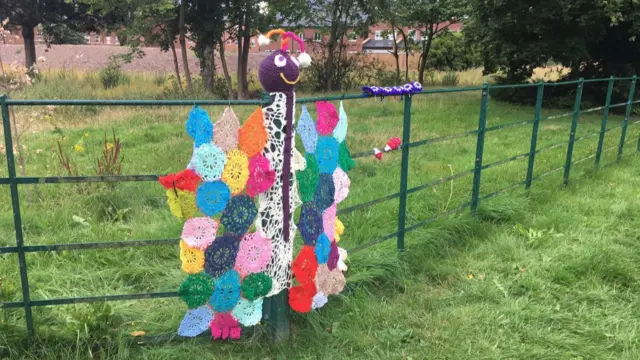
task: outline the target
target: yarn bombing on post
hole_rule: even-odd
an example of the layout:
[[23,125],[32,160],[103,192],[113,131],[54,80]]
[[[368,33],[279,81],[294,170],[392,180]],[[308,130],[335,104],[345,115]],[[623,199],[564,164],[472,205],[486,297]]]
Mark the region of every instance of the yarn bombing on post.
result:
[[[210,331],[212,339],[238,339],[245,327],[260,325],[264,299],[289,288],[289,304],[294,311],[305,312],[322,307],[344,288],[347,252],[336,245],[345,230],[341,221],[336,217],[337,205],[348,196],[350,183],[347,173],[355,164],[346,145],[347,129],[347,115],[341,102],[338,111],[333,103],[316,102],[317,122],[305,106],[297,127],[305,151],[302,155],[295,147],[295,85],[299,79],[299,68],[308,66],[311,60],[304,50],[304,42],[293,33],[278,29],[260,36],[260,44],[268,43],[271,36],[280,35],[282,47],[260,63],[259,80],[272,99],[269,104],[255,110],[242,125],[232,109],[228,106],[214,125],[205,109],[194,105],[186,122],[186,132],[193,141],[193,154],[185,171],[158,177],[166,191],[167,201],[172,214],[183,222],[179,251],[185,277],[177,292],[188,308],[178,330],[178,336],[194,337]],[[293,241],[298,228],[305,244],[294,260]],[[301,54],[296,58],[286,51],[291,41],[297,41]],[[302,205],[299,219],[294,222],[294,211]]]

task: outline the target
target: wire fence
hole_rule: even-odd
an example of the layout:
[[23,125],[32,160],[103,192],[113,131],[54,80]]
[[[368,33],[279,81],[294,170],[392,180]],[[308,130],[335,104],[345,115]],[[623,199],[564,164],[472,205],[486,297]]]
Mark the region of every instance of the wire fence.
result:
[[[563,171],[563,184],[568,184],[572,165],[593,159],[598,168],[604,152],[617,150],[617,161],[621,159],[625,144],[634,139],[626,139],[628,125],[640,122],[629,122],[633,104],[639,103],[633,99],[637,80],[636,76],[628,78],[617,78],[580,80],[550,83],[536,83],[512,85],[488,85],[461,88],[427,89],[413,96],[426,96],[433,94],[480,91],[481,95],[478,128],[455,134],[411,141],[411,120],[412,96],[405,96],[402,130],[400,181],[399,191],[339,210],[337,214],[347,214],[395,199],[399,199],[397,230],[346,250],[353,253],[395,238],[397,250],[401,252],[405,251],[405,235],[449,215],[468,209],[475,215],[480,202],[521,187],[529,189],[534,181],[556,172]],[[2,115],[8,172],[8,177],[0,179],[0,185],[9,185],[15,232],[15,246],[0,247],[0,254],[16,253],[18,258],[22,292],[22,301],[0,302],[0,308],[24,308],[26,327],[29,335],[34,335],[33,307],[108,301],[178,297],[177,292],[155,292],[60,298],[37,300],[31,299],[26,253],[74,250],[153,246],[178,244],[179,238],[32,245],[25,245],[24,241],[19,192],[19,185],[36,184],[87,183],[108,182],[156,182],[159,175],[85,176],[43,177],[17,177],[9,112],[11,106],[45,106],[49,105],[72,106],[84,105],[123,106],[178,106],[207,105],[264,105],[266,101],[260,100],[231,101],[227,100],[163,100],[13,100],[2,95],[0,101]],[[474,167],[428,183],[408,187],[410,149],[472,136],[476,137]],[[469,176],[473,177],[470,199],[454,208],[408,226],[406,220],[408,195],[451,181]],[[537,87],[534,119],[487,127],[489,93],[491,89],[516,88]],[[529,151],[504,159],[488,163],[483,162],[485,135],[491,131],[531,125],[531,137]],[[527,158],[527,170],[525,179],[501,189],[481,196],[482,171],[506,164]],[[561,85],[576,85],[576,93],[573,111],[548,117],[541,117],[542,102],[545,88]],[[537,143],[540,124],[544,121],[571,116],[571,125],[568,141],[538,148]],[[604,106],[581,110],[582,92],[585,83],[608,82],[608,89]],[[565,146],[567,150],[564,165],[533,176],[537,154]],[[603,111],[600,131],[576,137],[580,114]],[[594,154],[575,160],[573,156],[575,142],[598,136],[597,150]],[[627,102],[611,104],[614,82],[630,81],[630,88]],[[368,97],[361,94],[303,98],[295,100],[298,104],[319,101],[356,100]],[[624,120],[619,126],[607,127],[609,109],[625,106]],[[621,128],[621,135],[617,146],[604,148],[605,133]],[[354,158],[374,155],[372,150],[353,154]],[[637,146],[640,152],[640,138]]]

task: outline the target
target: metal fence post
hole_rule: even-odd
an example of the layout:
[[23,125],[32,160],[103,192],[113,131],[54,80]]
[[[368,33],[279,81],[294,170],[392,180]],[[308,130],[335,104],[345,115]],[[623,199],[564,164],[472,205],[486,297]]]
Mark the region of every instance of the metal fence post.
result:
[[399,207],[398,222],[397,251],[404,252],[404,243],[406,219],[407,196],[409,159],[409,149],[411,126],[411,114],[412,98],[409,94],[404,97],[404,107],[403,128],[402,147],[401,170]]
[[528,164],[526,179],[525,184],[525,189],[529,189],[531,187],[535,160],[537,141],[539,127],[541,114],[541,109],[543,100],[544,86],[544,82],[539,82],[538,84],[537,93],[533,126],[531,138],[529,157]]
[[488,83],[484,83],[482,91],[481,101],[481,105],[478,128],[474,171],[474,175],[472,189],[471,209],[472,215],[475,215],[478,207],[480,190],[482,163],[486,126],[486,122],[488,103],[489,85]]
[[18,252],[18,258],[26,322],[27,329],[29,336],[34,336],[34,331],[32,313],[30,299],[30,294],[25,253],[23,247],[23,238],[21,214],[19,199],[18,185],[16,179],[16,172],[11,130],[9,110],[7,103],[7,95],[0,96],[0,103],[2,115],[6,154],[11,197],[15,231],[16,245]]
[[615,80],[614,76],[610,76],[608,87],[605,104],[598,143],[596,152],[595,165],[597,168],[600,163],[604,142],[604,138],[607,128],[607,124],[612,94],[613,89]]
[[563,183],[565,186],[568,185],[569,178],[571,165],[576,132],[578,120],[579,120],[581,105],[582,94],[584,86],[584,79],[581,77],[577,85],[575,102],[573,112],[573,116],[572,120],[567,152],[566,161],[564,167],[564,174]]
[[638,76],[634,75],[631,82],[626,109],[621,131],[621,136],[619,145],[618,150],[617,159],[618,163],[622,158],[623,148],[625,141],[626,133],[628,125],[629,116],[631,115],[632,106],[636,84],[637,77]]

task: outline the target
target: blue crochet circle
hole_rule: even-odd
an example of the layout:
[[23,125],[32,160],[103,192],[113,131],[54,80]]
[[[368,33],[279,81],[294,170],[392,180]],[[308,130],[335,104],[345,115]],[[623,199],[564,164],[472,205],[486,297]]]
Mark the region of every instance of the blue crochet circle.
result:
[[213,312],[207,304],[194,309],[189,309],[179,326],[178,335],[188,337],[194,337],[203,333],[209,329],[209,325],[214,316]]
[[319,138],[314,153],[317,160],[320,173],[332,174],[336,168],[338,163],[339,153],[339,144],[335,138],[323,136]]
[[227,312],[232,310],[237,304],[240,299],[240,274],[235,270],[230,270],[215,281],[215,287],[213,293],[210,298],[209,302],[215,312]]
[[198,106],[194,106],[192,110],[190,111],[186,125],[186,130],[188,134],[195,142],[195,146],[197,147],[203,144],[211,142],[213,137],[213,126],[206,111]]
[[198,175],[200,175],[203,181],[215,181],[220,179],[226,163],[226,155],[219,147],[210,142],[197,147],[195,151],[194,150],[193,164],[195,170]]
[[332,174],[320,174],[318,184],[316,191],[314,195],[314,201],[319,207],[321,211],[323,211],[328,208],[334,203],[335,195],[335,185]]
[[223,181],[216,181],[214,182],[206,182],[197,188],[196,193],[196,205],[201,212],[208,216],[214,216],[222,211],[227,204],[231,195],[229,188]]
[[328,262],[331,246],[330,241],[326,234],[322,233],[317,239],[314,251],[315,251],[316,258],[319,264],[324,264]]
[[319,236],[324,231],[323,224],[322,213],[318,206],[314,201],[303,203],[300,215],[299,221],[297,225],[305,245],[314,246]]
[[249,228],[253,222],[254,222],[258,212],[255,204],[249,196],[245,195],[240,195],[232,198],[223,212],[220,220],[222,225],[224,226],[225,234],[232,234],[238,236],[242,236]]
[[228,271],[234,268],[236,258],[239,250],[240,238],[226,235],[221,237],[217,237],[209,247],[205,251],[205,260],[204,271],[215,279],[220,277]]

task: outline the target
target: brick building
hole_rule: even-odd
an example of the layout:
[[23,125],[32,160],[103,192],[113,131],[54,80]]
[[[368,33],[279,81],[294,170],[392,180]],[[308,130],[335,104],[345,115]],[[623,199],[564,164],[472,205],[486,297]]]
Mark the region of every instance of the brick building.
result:
[[[87,32],[84,36],[87,45],[111,45],[118,46],[120,45],[116,32],[109,33],[105,32]],[[17,28],[12,31],[6,29],[2,35],[3,40],[5,44],[24,44],[24,40],[20,28]],[[44,44],[45,42],[42,31],[43,30],[39,27],[34,28],[35,42],[37,44]]]

